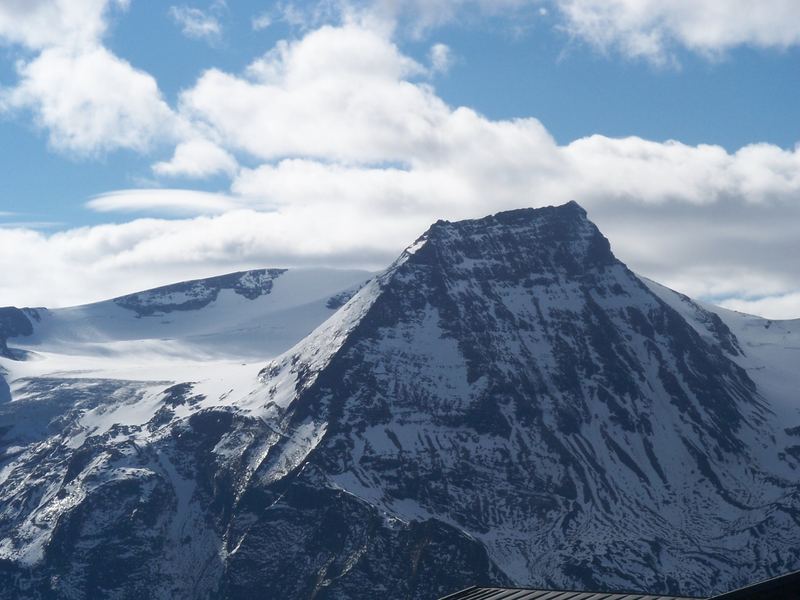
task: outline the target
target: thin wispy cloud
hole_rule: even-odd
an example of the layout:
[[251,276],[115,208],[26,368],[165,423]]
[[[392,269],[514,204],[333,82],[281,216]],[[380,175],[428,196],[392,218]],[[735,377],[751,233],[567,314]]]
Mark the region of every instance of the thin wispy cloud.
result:
[[429,57],[431,66],[431,70],[435,73],[446,73],[451,67],[453,65],[454,59],[452,51],[446,44],[438,43],[432,46],[429,52]]
[[273,22],[273,17],[267,12],[265,12],[255,16],[251,19],[251,26],[254,31],[261,31],[266,29],[271,26]]
[[221,39],[222,33],[222,26],[218,18],[209,11],[205,11],[195,7],[191,7],[184,5],[170,7],[169,13],[173,20],[180,26],[182,33],[186,36],[194,39],[203,40],[210,43],[216,43]]
[[772,318],[777,319],[798,319],[798,306],[800,306],[800,293],[792,293],[790,294],[780,295],[749,299],[731,298],[721,300],[720,305],[726,308],[749,314],[764,315],[768,315]]
[[11,222],[0,222],[0,229],[16,229],[29,230],[52,229],[63,226],[64,222],[54,221],[13,221]]
[[86,203],[87,208],[97,212],[118,212],[131,213],[142,212],[152,214],[156,213],[185,216],[189,216],[209,214],[221,214],[228,211],[242,208],[242,204],[230,196],[200,191],[180,189],[133,189],[109,192],[93,198]]

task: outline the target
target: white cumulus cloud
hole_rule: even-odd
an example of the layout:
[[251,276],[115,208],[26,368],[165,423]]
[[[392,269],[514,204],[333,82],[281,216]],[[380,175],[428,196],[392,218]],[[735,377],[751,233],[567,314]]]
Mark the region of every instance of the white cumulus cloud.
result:
[[37,124],[48,131],[51,144],[58,149],[83,153],[91,153],[122,148],[144,151],[157,139],[175,134],[177,125],[171,110],[161,96],[155,79],[145,72],[138,70],[100,45],[75,50],[55,46],[45,49],[34,59],[19,66],[19,81],[16,86],[0,94],[0,108],[31,111]]
[[390,161],[404,158],[416,147],[436,140],[422,138],[432,133],[427,120],[448,113],[445,104],[428,89],[405,81],[404,77],[424,73],[425,69],[375,32],[350,25],[339,28],[324,26],[295,43],[280,42],[272,52],[250,65],[244,77],[213,69],[203,74],[195,86],[182,94],[180,104],[185,118],[204,124],[217,132],[222,143],[262,159],[271,159],[291,155],[301,155],[367,162]]
[[566,28],[573,35],[603,50],[617,50],[629,56],[648,59],[660,63],[671,60],[674,46],[678,46],[709,55],[715,55],[737,46],[745,45],[754,47],[781,49],[800,44],[800,4],[794,0],[637,0],[554,0],[566,20]]
[[158,175],[172,177],[183,177],[200,179],[219,174],[226,174],[231,175],[235,173],[238,167],[236,160],[231,154],[211,141],[201,138],[195,138],[180,143],[176,146],[173,157],[169,161],[156,163],[153,167],[153,171]]
[[35,49],[56,46],[75,48],[93,44],[104,34],[107,26],[107,13],[114,6],[125,8],[128,3],[119,0],[4,0],[0,4],[0,39],[8,43],[18,44]]
[[179,127],[175,116],[162,97],[155,78],[113,54],[102,43],[112,8],[126,9],[128,0],[7,0],[0,3],[0,42],[22,46],[33,55],[16,64],[18,78],[16,85],[0,89],[0,112],[30,112],[36,124],[47,131],[52,146],[67,153],[93,154],[122,148],[145,152],[158,139],[173,139]]

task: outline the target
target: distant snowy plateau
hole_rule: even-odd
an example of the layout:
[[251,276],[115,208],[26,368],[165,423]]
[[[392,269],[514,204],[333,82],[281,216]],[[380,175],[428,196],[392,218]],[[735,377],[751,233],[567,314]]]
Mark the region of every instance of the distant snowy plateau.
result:
[[614,257],[607,242],[577,203],[512,211],[476,220],[436,223],[383,272],[266,269],[177,284],[86,306],[60,309],[0,308],[0,598],[7,599],[343,599],[378,598],[431,599],[474,583],[707,595],[800,567],[800,321],[772,321],[706,305],[636,275]]

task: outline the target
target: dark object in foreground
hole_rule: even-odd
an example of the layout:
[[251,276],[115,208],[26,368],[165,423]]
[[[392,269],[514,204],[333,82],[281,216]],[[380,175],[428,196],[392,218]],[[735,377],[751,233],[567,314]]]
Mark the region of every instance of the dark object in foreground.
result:
[[[601,592],[589,592],[496,588],[479,588],[474,586],[445,597],[440,600],[690,600],[686,598],[658,595],[644,595],[637,593],[614,594]],[[713,597],[707,600],[793,600],[800,599],[800,571],[798,571]]]
[[440,600],[698,600],[694,598],[657,595],[644,595],[636,593],[626,594],[616,594],[597,592],[560,591],[511,588],[485,588],[471,587],[443,598]]

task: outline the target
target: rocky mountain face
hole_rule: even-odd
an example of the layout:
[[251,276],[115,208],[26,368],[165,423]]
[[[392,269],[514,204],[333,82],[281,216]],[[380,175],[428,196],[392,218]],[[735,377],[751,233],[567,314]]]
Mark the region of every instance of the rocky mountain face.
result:
[[[7,342],[9,338],[32,335],[33,329],[32,322],[38,320],[38,311],[31,309],[22,310],[15,307],[2,307],[0,311],[0,357],[15,360],[24,360],[24,354],[17,350],[8,348]],[[0,403],[11,401],[10,388],[5,378],[6,372],[4,368],[0,365]]]
[[7,342],[9,338],[32,335],[33,331],[32,321],[38,321],[38,311],[31,309],[20,309],[13,307],[4,307],[0,309],[0,356],[11,358],[15,357],[13,352],[8,347]]
[[[612,255],[609,244],[576,203],[563,206],[512,211],[473,221],[437,222],[388,269],[361,288],[344,286],[324,303],[330,315],[312,333],[265,364],[227,367],[192,378],[28,373],[8,356],[0,363],[9,372],[10,396],[0,409],[0,598],[243,598],[434,598],[471,584],[528,585],[704,595],[800,567],[800,377],[798,373],[799,322],[771,322],[705,306],[636,276]],[[5,336],[23,359],[35,352],[18,333]],[[285,274],[269,276],[277,291]]]
[[270,293],[275,279],[285,273],[287,269],[261,269],[233,273],[221,276],[184,282],[116,298],[114,302],[118,305],[133,311],[139,316],[149,316],[157,313],[164,314],[177,310],[185,311],[203,308],[216,300],[222,290],[231,290],[236,294],[251,300]]

